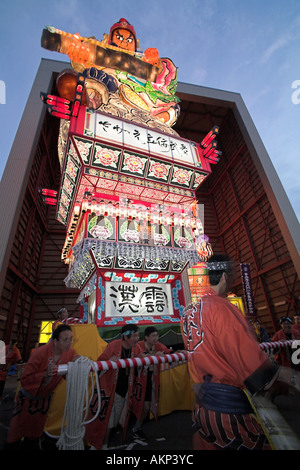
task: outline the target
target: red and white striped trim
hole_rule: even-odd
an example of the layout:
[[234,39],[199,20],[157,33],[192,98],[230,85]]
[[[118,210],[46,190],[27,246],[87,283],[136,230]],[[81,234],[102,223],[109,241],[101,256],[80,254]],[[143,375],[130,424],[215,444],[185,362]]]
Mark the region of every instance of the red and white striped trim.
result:
[[[156,364],[178,362],[186,362],[188,356],[188,352],[181,352],[179,353],[169,354],[161,356],[150,356],[139,358],[138,357],[126,359],[120,359],[116,361],[99,361],[94,363],[95,367],[95,370],[102,371],[106,371],[114,369],[124,368],[129,367],[138,367]],[[68,370],[68,364],[64,364],[57,367],[57,375],[63,375],[67,374]]]

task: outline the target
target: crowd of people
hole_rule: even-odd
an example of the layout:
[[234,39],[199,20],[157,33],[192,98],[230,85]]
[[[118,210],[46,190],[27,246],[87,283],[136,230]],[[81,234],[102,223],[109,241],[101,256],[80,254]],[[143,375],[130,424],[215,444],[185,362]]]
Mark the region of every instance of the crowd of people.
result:
[[[67,323],[68,311],[64,308],[59,310],[50,341],[46,344],[33,349],[21,377],[21,386],[16,397],[16,401],[10,425],[7,442],[7,449],[40,449],[40,439],[43,433],[51,403],[52,396],[54,391],[63,378],[56,373],[58,365],[67,363],[74,360],[78,357],[72,347],[72,329]],[[86,438],[87,446],[92,449],[103,450],[108,448],[111,431],[122,427],[125,436],[131,416],[135,422],[132,431],[132,438],[145,441],[146,437],[142,430],[143,423],[149,415],[150,409],[156,419],[158,410],[160,375],[160,369],[159,364],[137,368],[120,368],[108,371],[101,377],[101,410],[96,419],[86,426]],[[122,326],[121,337],[108,343],[102,354],[98,357],[98,361],[115,361],[121,359],[159,355],[170,353],[172,349],[168,348],[158,341],[159,337],[157,329],[151,326],[146,328],[144,332],[144,340],[140,341],[139,329],[136,324]],[[93,417],[98,406],[98,396],[95,388],[95,394],[90,403],[89,418]],[[15,361],[22,358],[15,355]]]
[[[292,346],[274,349],[271,357],[261,349],[259,343],[266,341],[300,340],[300,313],[295,314],[294,321],[288,316],[280,317],[280,329],[270,339],[264,327],[254,320],[251,325],[232,303],[226,299],[226,293],[231,289],[232,263],[226,255],[213,255],[208,262],[210,286],[204,296],[186,308],[182,320],[182,334],[185,350],[189,352],[188,369],[194,385],[195,403],[192,414],[193,450],[236,449],[270,449],[270,444],[245,391],[253,395],[266,392],[271,398],[278,393],[288,394],[291,389],[299,389],[299,361],[294,361]],[[93,421],[98,407],[98,396],[96,388],[89,406],[89,413],[85,439],[89,449],[108,450],[112,431],[122,429],[124,439],[131,421],[132,439],[147,440],[143,430],[143,424],[151,412],[154,418],[158,420],[158,409],[160,385],[160,365],[111,369],[100,375],[101,397],[101,411]],[[32,351],[21,378],[21,387],[17,395],[7,441],[7,448],[36,448],[45,426],[53,392],[63,378],[55,373],[59,364],[65,364],[76,359],[76,354],[72,346],[72,330],[68,322],[68,311],[63,307],[58,313],[51,339],[48,343]],[[113,361],[129,358],[168,354],[173,351],[160,342],[157,329],[152,325],[144,330],[144,339],[140,340],[139,328],[136,323],[122,326],[120,339],[113,340],[107,344],[97,361]],[[22,360],[14,339],[7,348],[7,363],[1,370],[1,391],[3,390],[9,366]]]

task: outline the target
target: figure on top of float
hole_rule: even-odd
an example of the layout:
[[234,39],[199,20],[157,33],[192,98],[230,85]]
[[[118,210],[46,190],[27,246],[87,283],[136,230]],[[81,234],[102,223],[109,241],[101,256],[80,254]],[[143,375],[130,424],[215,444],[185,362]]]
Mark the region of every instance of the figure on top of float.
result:
[[[68,46],[56,50],[67,54],[71,60],[72,68],[78,73],[86,72],[85,89],[85,101],[88,107],[101,110],[101,106],[111,104],[117,107],[118,103],[148,113],[151,118],[159,121],[169,126],[175,124],[180,111],[178,103],[180,101],[175,95],[177,84],[177,68],[169,58],[160,58],[157,48],[147,48],[142,55],[138,50],[139,42],[134,28],[126,19],[122,18],[111,27],[109,35],[104,33],[104,39],[100,43],[94,38],[82,38],[78,35],[69,35],[72,39],[68,39]],[[107,55],[103,55],[103,60],[101,64],[101,53],[93,52],[95,43],[108,51],[120,51],[127,54],[141,63],[137,66],[141,69],[153,66],[149,79],[142,78],[134,73],[135,67],[132,73],[123,56],[116,61],[110,60]],[[69,91],[75,88],[69,88],[70,70],[65,70],[58,78],[57,85],[59,94],[63,97],[72,101]],[[49,45],[41,44],[48,49]],[[51,27],[51,31],[58,32]],[[62,34],[61,41],[65,40]],[[94,63],[90,61],[93,56]]]

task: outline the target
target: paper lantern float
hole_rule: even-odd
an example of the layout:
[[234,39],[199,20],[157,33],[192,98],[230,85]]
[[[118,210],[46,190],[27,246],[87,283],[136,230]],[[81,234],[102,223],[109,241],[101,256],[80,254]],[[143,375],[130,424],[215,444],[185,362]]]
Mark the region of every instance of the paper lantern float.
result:
[[[51,114],[61,118],[58,149],[62,172],[60,186],[57,196],[57,220],[66,226],[67,234],[62,253],[62,260],[69,265],[69,273],[65,281],[66,285],[80,290],[81,317],[84,321],[96,323],[98,327],[120,326],[128,321],[142,324],[178,324],[185,305],[184,288],[181,275],[184,269],[193,267],[201,260],[205,260],[213,253],[204,235],[201,219],[197,213],[195,191],[211,172],[211,164],[217,163],[220,153],[216,148],[216,139],[219,129],[215,126],[200,144],[182,138],[170,127],[176,120],[179,110],[176,94],[177,69],[170,60],[158,59],[159,68],[146,62],[151,55],[133,54],[111,46],[107,40],[99,44],[95,39],[93,45],[85,38],[76,37],[48,27],[42,34],[42,47],[65,53],[72,45],[89,43],[90,57],[98,57],[92,64],[86,59],[75,80],[73,100],[40,93]],[[91,73],[98,79],[92,83],[98,89],[101,103],[96,110],[89,100]],[[101,57],[109,62],[111,76],[104,75],[107,70],[101,66]],[[120,74],[115,64],[125,73]],[[89,69],[83,69],[89,63]]]

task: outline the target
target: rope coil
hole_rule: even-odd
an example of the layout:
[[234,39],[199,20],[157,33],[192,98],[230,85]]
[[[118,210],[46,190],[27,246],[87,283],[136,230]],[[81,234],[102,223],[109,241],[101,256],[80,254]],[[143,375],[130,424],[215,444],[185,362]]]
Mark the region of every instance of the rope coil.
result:
[[[142,358],[121,359],[116,361],[101,361],[95,362],[86,357],[82,356],[78,357],[75,361],[57,367],[56,374],[61,375],[67,375],[66,384],[66,397],[64,413],[61,428],[61,433],[57,443],[58,450],[84,450],[84,446],[85,426],[97,418],[101,408],[101,397],[99,376],[98,372],[102,371],[105,372],[112,369],[132,367],[141,367],[145,365],[160,364],[176,362],[185,362],[189,354],[184,352],[182,353],[169,354],[161,356],[150,356]],[[87,422],[87,417],[91,400],[94,393],[95,385],[97,390],[98,400],[98,408],[96,414]]]
[[[58,450],[84,450],[84,444],[83,440],[85,433],[85,425],[96,419],[100,411],[101,403],[101,397],[99,379],[98,374],[92,373],[97,371],[96,363],[90,360],[86,357],[81,356],[73,362],[68,363],[68,371],[66,383],[66,397],[65,408],[61,428],[61,433],[57,443]],[[86,421],[89,409],[89,405],[95,388],[94,380],[96,381],[96,385],[98,397],[98,408],[96,413],[91,420]]]

